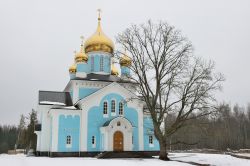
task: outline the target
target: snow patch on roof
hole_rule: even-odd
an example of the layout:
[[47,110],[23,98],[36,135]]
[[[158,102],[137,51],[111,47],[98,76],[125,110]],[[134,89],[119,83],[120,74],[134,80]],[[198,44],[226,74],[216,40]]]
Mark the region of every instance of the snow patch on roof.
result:
[[42,104],[55,105],[66,106],[66,104],[64,103],[59,102],[45,101],[41,101],[38,103]]

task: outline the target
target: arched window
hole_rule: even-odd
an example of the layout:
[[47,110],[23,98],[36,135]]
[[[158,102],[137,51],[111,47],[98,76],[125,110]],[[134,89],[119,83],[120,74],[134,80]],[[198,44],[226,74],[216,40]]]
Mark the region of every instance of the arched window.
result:
[[104,71],[104,57],[102,55],[100,58],[100,71]]
[[121,126],[121,122],[119,120],[117,123],[117,126]]
[[108,109],[108,105],[106,101],[103,103],[103,114],[107,114]]
[[91,71],[94,71],[94,56],[91,56]]
[[69,134],[66,138],[66,144],[69,145],[70,145],[72,140],[71,141],[71,136]]
[[123,103],[121,101],[119,104],[119,115],[123,115]]
[[115,113],[115,100],[112,100],[111,103],[111,113]]

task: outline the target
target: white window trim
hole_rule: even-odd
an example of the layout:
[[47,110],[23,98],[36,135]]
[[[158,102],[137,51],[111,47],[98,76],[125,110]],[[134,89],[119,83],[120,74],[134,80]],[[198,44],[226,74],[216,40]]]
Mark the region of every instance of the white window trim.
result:
[[152,148],[154,147],[154,144],[149,144],[149,147]]
[[72,148],[72,144],[66,144],[66,148]]
[[[92,148],[96,148],[96,137],[95,136],[92,136],[91,139]],[[94,137],[94,143],[93,145],[92,139]]]
[[[108,118],[109,111],[108,110],[109,110],[109,106],[108,105],[109,105],[107,100],[103,101],[102,105],[103,103],[103,111],[102,109],[103,116],[104,118]],[[107,114],[104,114],[104,105],[105,101],[107,103]]]
[[[118,104],[118,114],[119,116],[123,116],[124,114],[124,105],[122,101],[121,100]],[[120,114],[120,102],[122,105],[122,114]]]
[[[66,148],[71,148],[72,146],[72,136],[71,135],[67,135],[66,138]],[[67,137],[70,136],[70,144],[67,143]]]
[[[115,99],[113,99],[111,99],[111,116],[116,116],[116,106],[117,103]],[[114,100],[115,102],[115,111],[113,113],[112,110],[112,101]]]
[[[153,135],[149,135],[148,140],[149,138],[149,147],[152,147],[150,148],[154,147],[154,139]],[[152,143],[150,143],[150,137],[152,137]]]

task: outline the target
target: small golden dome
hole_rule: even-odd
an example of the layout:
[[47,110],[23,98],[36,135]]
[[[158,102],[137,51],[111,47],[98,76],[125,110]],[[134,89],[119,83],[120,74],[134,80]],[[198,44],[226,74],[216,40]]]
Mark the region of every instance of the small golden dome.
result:
[[117,68],[115,67],[113,63],[112,62],[111,69],[111,75],[119,76],[118,75],[119,73]]
[[81,45],[80,52],[76,53],[75,58],[75,62],[78,63],[83,62],[87,62],[88,60],[88,55],[85,54],[83,43],[83,37],[81,36],[82,41]]
[[69,71],[71,73],[76,73],[76,67],[77,69],[76,64],[74,64],[70,66]]
[[111,53],[113,53],[114,48],[114,44],[112,40],[106,36],[102,30],[100,20],[101,22],[100,14],[100,10],[97,11],[99,11],[98,24],[96,32],[90,37],[86,40],[84,47],[85,47],[85,52],[87,53],[93,51],[101,51]]
[[120,65],[123,66],[127,67],[131,66],[132,60],[126,53],[126,49],[125,52],[121,58],[120,59]]

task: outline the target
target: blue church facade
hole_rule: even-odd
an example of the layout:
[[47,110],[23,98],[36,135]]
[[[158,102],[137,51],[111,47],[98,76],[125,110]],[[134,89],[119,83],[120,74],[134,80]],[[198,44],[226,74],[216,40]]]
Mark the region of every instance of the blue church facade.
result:
[[121,56],[120,61],[121,75],[113,63],[113,56],[114,44],[102,31],[100,23],[101,19],[99,15],[97,31],[91,37],[81,44],[80,51],[75,54],[75,62],[69,69],[70,80],[63,92],[47,91],[39,91],[39,102],[38,107],[39,123],[36,128],[37,140],[37,151],[39,155],[54,156],[93,156],[101,152],[114,151],[129,151],[138,152],[159,151],[159,144],[154,135],[152,119],[147,111],[145,104],[141,101],[135,93],[137,85],[129,79],[131,73],[129,68],[131,64],[131,59],[125,54]]

